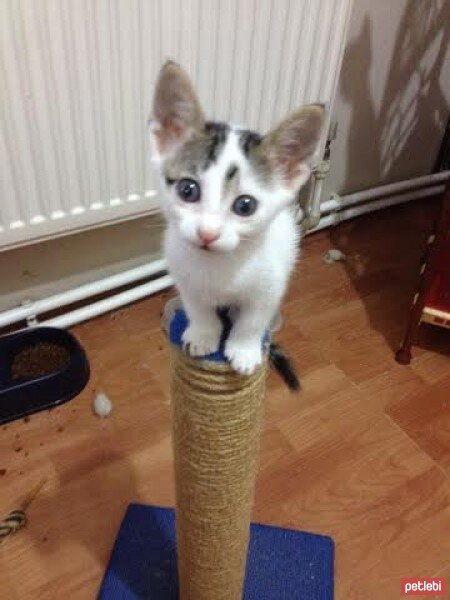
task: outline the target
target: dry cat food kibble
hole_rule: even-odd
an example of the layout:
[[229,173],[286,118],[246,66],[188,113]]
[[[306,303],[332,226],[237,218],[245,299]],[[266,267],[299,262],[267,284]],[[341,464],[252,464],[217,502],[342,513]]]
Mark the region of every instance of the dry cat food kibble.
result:
[[70,360],[70,354],[68,350],[62,346],[53,343],[45,342],[41,342],[24,348],[16,354],[12,362],[11,369],[11,373],[12,379],[25,378],[33,378],[42,376],[59,371],[69,364]]

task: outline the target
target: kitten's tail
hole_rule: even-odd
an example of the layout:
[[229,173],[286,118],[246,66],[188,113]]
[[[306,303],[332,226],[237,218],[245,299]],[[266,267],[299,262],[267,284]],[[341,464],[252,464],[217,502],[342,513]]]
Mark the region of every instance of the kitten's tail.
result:
[[281,377],[291,391],[295,392],[300,390],[300,382],[290,360],[283,350],[275,342],[271,342],[269,346],[269,359],[271,364]]

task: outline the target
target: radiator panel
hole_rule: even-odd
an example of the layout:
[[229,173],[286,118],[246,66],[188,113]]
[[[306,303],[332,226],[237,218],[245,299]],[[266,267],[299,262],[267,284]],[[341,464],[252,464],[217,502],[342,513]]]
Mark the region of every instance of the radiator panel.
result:
[[22,0],[3,0],[0,4],[3,111],[0,147],[1,161],[0,250],[157,211],[157,200],[149,162],[146,126],[155,79],[162,62],[169,57],[180,62],[193,77],[208,116],[247,125],[265,131],[292,108],[306,102],[319,101],[332,104],[352,0],[150,0]]

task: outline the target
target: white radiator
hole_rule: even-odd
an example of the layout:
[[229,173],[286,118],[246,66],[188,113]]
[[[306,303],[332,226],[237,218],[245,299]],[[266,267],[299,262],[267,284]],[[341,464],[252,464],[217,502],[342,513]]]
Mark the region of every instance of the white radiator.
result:
[[150,170],[146,139],[146,125],[155,78],[163,61],[169,58],[179,61],[192,75],[209,116],[246,124],[263,131],[292,108],[309,101],[333,102],[352,0],[0,0],[2,117],[0,158],[1,178],[0,220],[0,250],[71,232],[148,214],[158,209]]

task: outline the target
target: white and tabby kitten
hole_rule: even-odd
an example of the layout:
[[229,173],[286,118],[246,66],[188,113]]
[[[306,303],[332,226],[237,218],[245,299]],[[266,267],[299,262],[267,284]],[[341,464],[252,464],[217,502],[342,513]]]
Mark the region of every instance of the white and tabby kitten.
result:
[[225,347],[225,354],[234,369],[243,374],[252,373],[262,360],[261,339],[273,316],[278,310],[296,259],[299,237],[293,206],[299,189],[310,178],[309,160],[315,151],[321,132],[324,116],[323,105],[310,105],[302,107],[265,136],[229,124],[206,121],[197,96],[185,72],[176,63],[168,62],[162,67],[156,87],[150,127],[152,158],[160,177],[162,192],[162,208],[166,218],[165,254],[190,322],[182,340],[192,355],[204,355],[217,350],[222,326],[216,308],[227,306],[237,309],[237,316]]

